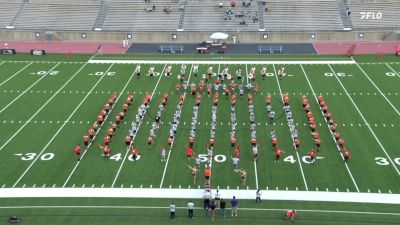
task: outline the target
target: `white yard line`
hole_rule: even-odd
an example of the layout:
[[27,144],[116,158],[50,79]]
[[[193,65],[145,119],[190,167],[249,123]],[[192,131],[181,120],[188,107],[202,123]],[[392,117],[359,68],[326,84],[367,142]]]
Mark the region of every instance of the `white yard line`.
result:
[[[168,151],[168,154],[167,158],[163,172],[163,173],[160,184],[160,188],[162,188],[162,187],[165,177],[168,166],[169,161],[172,149],[175,142],[175,138],[174,138],[170,148],[171,150]],[[189,83],[191,76],[193,67],[193,63],[191,66],[191,68],[189,73],[188,82],[187,88],[190,90],[190,83]],[[186,97],[186,93],[187,93],[185,90],[184,94],[184,98]],[[182,109],[183,111],[183,106]],[[185,99],[184,101],[186,101]]]
[[[0,209],[169,209],[169,206],[137,206],[115,205],[22,205],[20,206],[0,206]],[[357,211],[347,210],[349,211],[341,210],[330,210],[308,209],[296,209],[296,211],[303,212],[307,212],[329,214],[351,214],[374,215],[399,216],[400,216],[400,213],[390,212],[384,212],[362,211]],[[270,211],[285,212],[289,209],[283,208],[240,208],[241,211]],[[187,206],[179,207],[178,205],[177,209],[187,209]],[[203,210],[203,207],[196,207],[193,209],[199,210]],[[229,210],[232,208],[225,208]]]
[[122,90],[120,91],[118,96],[110,110],[109,112],[104,119],[103,123],[100,126],[94,136],[92,140],[85,149],[82,155],[81,156],[81,160],[77,162],[67,178],[63,185],[64,188],[67,184],[82,160],[90,147],[94,141],[97,135],[107,120],[107,119],[111,113],[115,106],[118,101],[123,94],[128,85],[134,76],[134,72],[132,72],[132,73]]
[[[303,180],[306,189],[308,192],[308,187],[304,172],[302,166],[301,162],[302,162],[299,155],[298,151],[296,149],[294,142],[293,143],[294,150],[296,153],[297,158],[299,165],[299,166]],[[282,103],[283,105],[283,95],[281,87],[279,81],[278,76],[277,74],[275,65],[273,65],[274,71],[274,75],[275,75],[279,90],[281,98]]]
[[[12,187],[15,187],[19,182],[26,174],[40,157],[43,153],[57,136],[67,123],[63,123],[62,125],[53,136],[49,141],[43,148],[37,156],[23,173],[13,185]],[[76,112],[85,101],[93,90],[94,90],[106,75],[110,69],[111,69],[114,64],[111,64],[107,70],[104,74],[94,85],[88,93],[81,101],[71,114],[69,116],[66,120],[67,121],[69,121]]]
[[[307,74],[304,69],[302,65],[300,65],[304,75],[311,90],[313,94],[314,98],[318,104],[318,101],[317,96],[313,88]],[[357,192],[361,192],[360,191],[356,182],[349,168],[347,163],[344,163],[344,164],[357,191]],[[336,143],[335,138],[333,133],[329,127],[327,123],[325,123],[328,127],[328,129],[335,144],[338,150],[340,157],[341,155],[342,160],[344,160],[344,158],[342,154],[340,153],[340,149],[338,145]],[[319,110],[321,113],[323,116],[323,112],[320,110]]]
[[71,76],[71,78],[64,83],[58,90],[54,92],[54,95],[49,98],[31,117],[12,135],[0,148],[0,152],[16,135],[18,135],[21,130],[39,113],[40,113],[43,108],[56,96],[57,96],[62,89],[83,69],[87,64],[84,64],[75,74]]
[[356,64],[358,67],[367,78],[373,85],[378,91],[381,95],[394,110],[397,114],[399,116],[400,116],[400,112],[397,109],[386,96],[375,83],[368,75],[364,70],[359,64]]
[[[116,205],[22,205],[20,206],[0,206],[0,209],[169,209],[169,206],[138,206]],[[334,210],[305,209],[296,209],[296,211],[303,212],[307,212],[329,214],[350,214],[373,215],[398,216],[400,216],[400,213],[390,212],[376,212],[370,211]],[[289,209],[283,208],[240,208],[241,211],[270,211],[285,212]],[[178,205],[177,209],[187,209],[187,206],[179,207]],[[203,210],[203,207],[196,207],[193,209],[199,210]],[[225,208],[229,210],[232,208]]]
[[1,83],[0,82],[0,86],[1,86],[5,83],[9,81],[9,80],[13,78],[24,70],[32,64],[34,62],[30,62],[30,63],[18,71],[10,77]]
[[[166,199],[203,199],[204,189],[153,188],[51,188],[43,188],[1,188],[0,198],[89,198],[148,198],[157,199],[161,198]],[[290,191],[263,190],[262,200],[304,201],[321,202],[342,202],[365,203],[378,203],[400,205],[400,194],[378,193],[374,193],[338,192],[314,191],[298,191],[288,190]],[[226,197],[235,196],[240,200],[254,200],[256,189],[251,189],[247,190],[241,189],[220,189],[220,192]]]
[[261,65],[284,64],[342,64],[353,64],[357,63],[353,60],[329,60],[323,61],[325,60],[305,61],[247,61],[237,60],[232,61],[212,60],[207,61],[189,60],[185,61],[179,60],[97,60],[95,59],[87,61],[90,63],[99,64],[109,63],[122,64],[175,64],[179,63],[192,64],[200,64],[198,65],[207,64],[215,65],[218,64],[229,64],[244,65],[248,64]]
[[[143,117],[137,128],[137,130],[133,137],[130,145],[128,146],[125,154],[121,164],[113,181],[111,187],[113,188],[116,182],[121,171],[130,151],[131,146],[135,139],[143,122],[145,116],[148,110],[148,109],[144,112]],[[165,64],[161,73],[160,72],[160,77],[157,82],[151,94],[150,103],[151,105],[151,101],[158,86],[162,77],[164,76],[164,71],[167,65],[168,64]]]
[[[355,103],[351,96],[340,80],[337,76],[336,73],[331,66],[332,65],[328,65],[335,76],[335,77],[340,85],[346,93],[351,102],[363,120],[365,124],[369,124],[367,120],[366,120],[364,116],[361,112],[358,107]],[[379,139],[378,138],[375,133],[372,129],[371,126],[367,126],[369,130],[388,159],[396,171],[398,175],[400,175],[400,171],[399,170],[396,166],[392,159],[389,155]]]
[[42,76],[36,81],[26,89],[19,95],[8,104],[2,109],[0,110],[0,114],[5,110],[12,104],[16,101],[23,95],[33,87],[39,82],[47,76],[53,69],[57,67],[60,63],[59,63],[54,66],[54,67],[49,70]]
[[[258,189],[258,179],[257,166],[257,162],[254,160],[253,159],[254,171],[256,185],[256,189]],[[246,67],[246,72],[245,77],[246,75],[246,86],[249,82],[248,73],[248,64],[244,65],[246,66],[245,69]],[[244,77],[243,80],[244,82]],[[243,82],[242,83],[243,85]]]
[[396,76],[400,77],[399,73],[395,70],[387,63],[385,63],[386,66],[395,73]]

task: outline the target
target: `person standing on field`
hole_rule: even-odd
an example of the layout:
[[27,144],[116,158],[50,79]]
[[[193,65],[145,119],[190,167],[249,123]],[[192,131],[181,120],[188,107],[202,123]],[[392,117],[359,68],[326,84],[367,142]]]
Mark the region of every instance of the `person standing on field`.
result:
[[224,199],[221,199],[220,202],[220,216],[222,217],[226,217],[225,212],[226,203]]
[[188,215],[189,219],[193,219],[194,204],[192,201],[189,201],[187,205],[188,211]]
[[238,201],[234,195],[233,198],[231,201],[231,214],[232,218],[233,216],[237,217],[237,213]]
[[175,219],[176,206],[174,202],[172,202],[169,207],[170,209],[170,217],[171,221]]
[[258,189],[256,192],[256,204],[259,202],[261,205],[261,196],[262,194],[261,189]]

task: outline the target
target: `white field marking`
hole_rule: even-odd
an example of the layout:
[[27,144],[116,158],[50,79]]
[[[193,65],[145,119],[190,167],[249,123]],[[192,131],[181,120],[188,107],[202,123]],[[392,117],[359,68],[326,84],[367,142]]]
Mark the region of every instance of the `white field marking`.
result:
[[[0,198],[30,198],[34,197],[53,198],[106,198],[154,198],[197,199],[202,199],[204,191],[203,189],[153,188],[92,188],[88,187],[84,188],[77,187],[73,188],[61,188],[57,187],[39,188],[29,188],[2,188],[0,194]],[[305,191],[288,191],[284,190],[278,191],[269,189],[263,192],[263,199],[268,200],[306,201],[331,202],[375,203],[400,205],[400,194],[355,192],[345,192]],[[229,189],[219,189],[226,196],[231,196],[235,195],[238,199],[249,200],[253,200],[256,189],[240,189],[233,188]]]
[[[45,63],[61,63],[65,64],[67,62],[63,61],[34,61],[36,60],[32,61],[27,61],[15,60],[11,60],[13,61],[8,61],[6,62],[21,63],[25,63],[29,62],[38,63],[44,64]],[[88,62],[72,62],[75,64],[85,64]]]
[[104,119],[103,123],[100,126],[97,130],[92,140],[85,149],[82,155],[81,156],[81,160],[77,162],[67,178],[63,185],[63,187],[65,187],[74,173],[77,168],[87,152],[87,151],[90,147],[94,141],[97,135],[103,126],[106,122],[105,122],[111,113],[116,104],[120,98],[123,94],[128,85],[133,77],[133,72],[126,83],[122,90],[120,91],[118,96],[116,100],[115,99],[115,104],[113,104],[109,112]]
[[266,65],[277,64],[290,64],[294,65],[303,64],[355,64],[356,62],[352,60],[333,60],[325,61],[321,60],[311,61],[217,61],[219,60],[211,61],[207,61],[189,60],[185,61],[173,60],[89,60],[88,63],[92,63],[96,64],[100,63],[104,64],[104,63],[127,64],[175,64],[179,63],[194,64],[204,65],[205,64],[215,65],[220,64],[229,64],[244,65],[248,64],[263,65],[268,64]]
[[0,82],[0,87],[5,83],[7,82],[14,77],[24,70],[32,64],[34,62],[30,62],[30,63],[18,71],[10,77],[1,83]]
[[51,71],[57,67],[60,63],[59,63],[54,66],[54,67],[49,70],[42,76],[36,81],[26,89],[19,95],[8,104],[2,109],[0,110],[0,114],[12,104],[16,101],[23,95],[27,92],[34,86],[48,75]]
[[[124,205],[120,206],[112,205],[57,205],[24,205],[22,206],[0,206],[0,209],[169,209],[169,207],[163,206],[128,206]],[[400,213],[390,212],[384,212],[362,211],[355,211],[333,210],[306,209],[296,209],[296,211],[303,212],[319,213],[328,214],[350,214],[373,215],[398,216],[400,216]],[[240,208],[241,210],[246,211],[269,211],[286,212],[288,209],[280,208]],[[187,207],[175,207],[178,209],[187,209]],[[198,210],[202,210],[202,207],[195,207],[194,209]],[[227,208],[225,209],[229,210],[232,208]]]
[[77,75],[87,64],[84,64],[75,74],[71,76],[71,78],[64,83],[44,104],[23,124],[16,132],[13,136],[12,136],[0,147],[0,151],[17,135],[18,135],[21,130],[30,122],[31,122],[34,117],[51,101],[60,91],[61,90]]
[[[171,153],[173,146],[175,142],[175,137],[174,137],[170,148],[171,150],[168,151],[168,155],[167,158],[163,172],[163,173],[160,184],[160,188],[162,188],[162,187],[165,177],[168,166],[169,161]],[[192,63],[190,70],[188,79],[188,83],[189,83],[191,76],[193,68],[193,64]],[[186,96],[186,92],[184,92],[184,99],[185,99]],[[185,100],[184,101],[184,105],[185,104]],[[182,105],[182,109],[183,111],[183,107]]]
[[[257,167],[257,163],[254,159],[253,161],[254,169],[255,179],[256,185],[256,189],[258,189],[258,178]],[[246,79],[246,85],[247,85],[249,81],[248,74],[248,66],[246,63],[246,75],[245,73]],[[242,78],[243,80],[245,79],[243,78]]]
[[[137,128],[137,130],[133,137],[130,145],[128,146],[125,154],[121,164],[119,168],[111,186],[113,188],[117,180],[120,173],[125,162],[128,157],[132,143],[134,143],[134,141],[138,133],[142,123],[143,123],[144,117],[147,113],[148,109],[147,108],[143,115],[143,119],[140,122]],[[161,73],[160,72],[160,77],[157,82],[151,94],[150,101],[150,103],[160,82],[161,78],[163,77],[164,71],[167,65],[168,64],[165,64],[163,69]]]
[[[61,131],[63,128],[67,123],[63,123],[61,126],[49,141],[43,148],[32,162],[28,167],[18,179],[14,184],[13,187],[15,187],[18,183],[26,174],[34,164],[40,157],[43,153],[57,136]],[[87,94],[78,105],[74,110],[69,116],[66,120],[70,120],[72,117],[84,102],[87,98],[90,95],[88,94]],[[104,74],[94,85],[91,90],[92,91],[93,91],[105,76],[114,64],[111,64],[107,70]]]
[[[400,172],[396,165],[391,158],[384,147],[381,142],[378,138],[375,133],[372,129],[371,126],[367,126],[373,136],[381,148],[388,159],[389,160],[399,176],[400,174]],[[350,95],[348,95],[348,97],[355,108],[363,120],[365,124],[369,124],[369,123],[359,109]],[[337,76],[336,73],[331,66],[332,65],[328,65],[335,76],[335,77],[347,95],[349,93],[340,80]]]
[[[302,65],[300,65],[304,75],[311,90],[313,94],[314,98],[318,104],[318,101],[317,96],[313,88],[307,74],[304,69]],[[349,168],[347,163],[344,163],[344,164],[357,191],[357,192],[361,192],[360,191],[356,182]],[[335,145],[338,150],[340,157],[341,155],[342,160],[344,160],[344,158],[342,154],[340,153],[340,149],[338,145],[336,143],[334,135],[332,131],[327,123],[324,124],[326,124],[331,135],[333,142],[334,140]],[[323,113],[319,107],[319,110],[323,116]]]
[[[299,165],[299,166],[303,180],[305,187],[305,188],[308,192],[308,187],[304,172],[303,171],[302,165],[301,162],[302,162],[299,155],[298,151],[296,149],[294,141],[292,141],[293,147],[296,153]],[[273,65],[274,72],[280,93],[282,103],[283,105],[283,95],[282,91],[277,74],[275,65]]]
[[[388,63],[385,63],[386,66],[395,73],[396,76],[400,77],[399,73],[394,70]],[[1,85],[0,84],[0,86],[1,86]]]
[[[397,114],[399,117],[400,115],[400,113],[396,108],[386,96],[380,89],[373,81],[364,70],[360,65],[356,64],[358,67],[367,78],[378,91],[381,95],[394,110]],[[389,95],[391,94],[389,93],[388,93]]]

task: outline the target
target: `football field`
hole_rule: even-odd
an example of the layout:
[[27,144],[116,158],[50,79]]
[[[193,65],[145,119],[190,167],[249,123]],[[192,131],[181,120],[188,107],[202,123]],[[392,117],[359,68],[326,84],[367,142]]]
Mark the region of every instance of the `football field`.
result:
[[[167,57],[147,60],[97,56],[87,60],[62,60],[48,56],[45,61],[27,56],[21,60],[14,60],[9,57],[0,59],[0,153],[2,160],[0,167],[0,187],[5,188],[85,188],[89,193],[92,188],[124,188],[179,189],[186,191],[204,189],[204,167],[211,167],[212,173],[210,180],[211,188],[225,190],[253,190],[337,192],[400,194],[400,63],[394,60],[374,62],[369,60],[359,61],[351,59],[307,58],[252,59],[245,57],[241,60],[227,60],[219,57],[206,59],[176,59]],[[111,152],[109,159],[103,156],[104,138],[120,113],[130,93],[134,100],[115,129],[109,145]],[[321,144],[314,164],[308,153],[316,147],[307,115],[302,106],[304,97],[308,100]],[[81,139],[96,121],[104,106],[114,94],[114,103],[86,147]],[[195,158],[187,160],[186,147],[190,136],[195,136],[193,150],[202,162],[195,182],[189,167],[195,167]],[[239,169],[247,171],[247,178],[244,184],[239,173],[233,165],[234,148],[230,146],[233,135],[240,147]],[[351,155],[348,163],[344,163],[343,152],[335,139],[335,133],[339,133]],[[271,133],[276,135],[278,145],[284,152],[279,161],[275,162],[275,153],[271,143]],[[333,120],[330,124],[318,102],[319,95],[323,97]],[[253,158],[251,142],[254,138],[259,142],[257,160]],[[209,74],[211,94],[207,94],[207,84],[202,92],[200,85]],[[284,109],[283,96],[288,96],[291,114],[290,119]],[[215,140],[212,157],[207,156],[207,146],[213,136]],[[271,96],[270,108],[276,113],[272,119],[267,112],[266,96]],[[292,133],[294,125],[301,146],[296,150]],[[182,73],[189,86],[176,91],[176,83],[181,84]],[[140,113],[141,106],[146,96],[151,96],[148,106]],[[73,150],[78,143],[81,147],[80,162]],[[168,94],[167,105],[159,113],[161,101]],[[133,137],[133,144],[126,145],[124,139],[128,134]],[[140,152],[136,160],[131,153],[132,145]],[[166,147],[166,159],[162,160],[160,148]],[[231,105],[232,93],[237,93],[236,105]],[[196,86],[196,97],[192,96],[191,84]],[[134,72],[139,64],[141,69],[140,78]],[[286,74],[281,78],[277,74],[282,67]],[[170,147],[171,129],[176,129]],[[231,92],[225,96],[224,83]],[[159,126],[155,128],[154,122],[159,115]],[[148,145],[148,136],[153,136],[153,143]],[[136,133],[129,133],[135,123]],[[264,68],[268,71],[262,76],[260,71]],[[214,87],[217,79],[221,87]],[[243,86],[243,98],[239,93]],[[337,132],[331,132],[334,124]],[[237,87],[230,88],[233,81]],[[153,67],[153,76],[148,75]],[[196,99],[201,102],[196,108]],[[238,79],[238,69],[242,76]],[[166,76],[169,67],[170,75]],[[253,101],[248,100],[250,94]]]

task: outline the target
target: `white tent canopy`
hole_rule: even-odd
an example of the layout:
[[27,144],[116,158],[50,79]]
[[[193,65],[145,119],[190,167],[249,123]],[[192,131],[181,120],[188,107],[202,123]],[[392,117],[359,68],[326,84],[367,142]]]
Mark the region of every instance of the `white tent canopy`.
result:
[[210,37],[212,39],[217,39],[222,40],[227,39],[229,35],[224,33],[218,32],[217,33],[213,33]]

